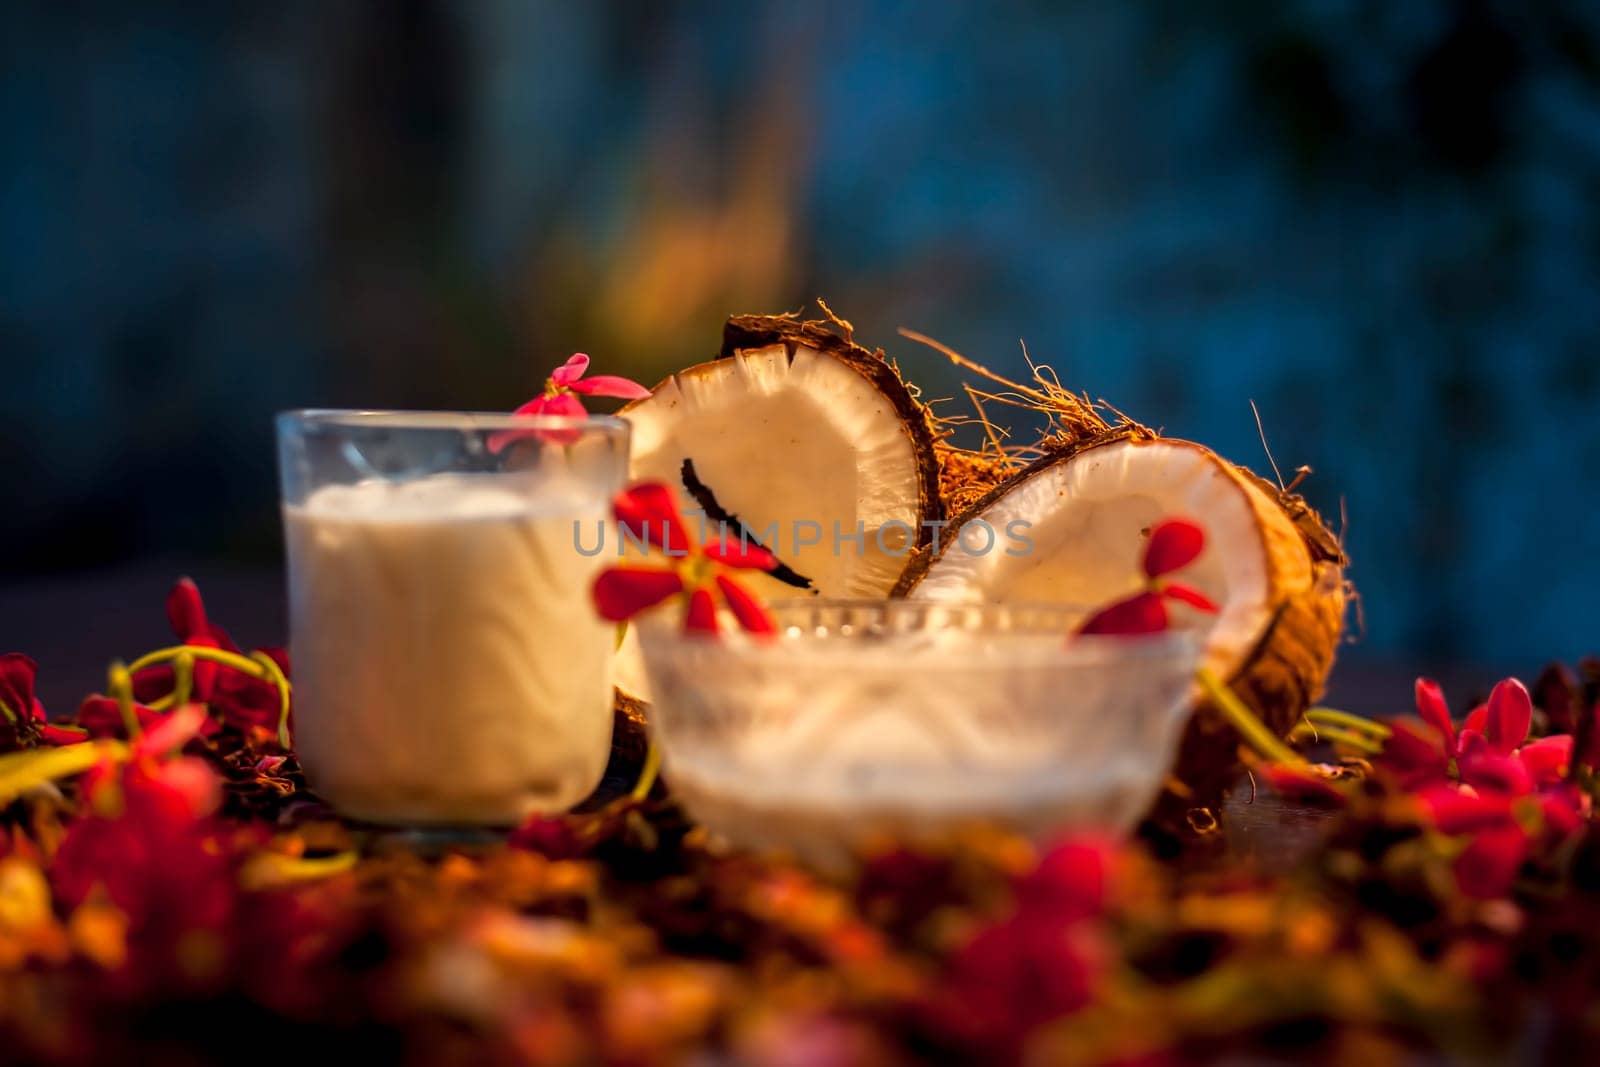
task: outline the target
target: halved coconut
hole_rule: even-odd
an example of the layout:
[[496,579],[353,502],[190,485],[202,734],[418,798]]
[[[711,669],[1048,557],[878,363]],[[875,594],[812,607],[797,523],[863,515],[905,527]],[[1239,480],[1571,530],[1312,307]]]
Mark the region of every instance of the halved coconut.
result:
[[[1345,603],[1344,558],[1336,540],[1303,500],[1280,490],[1196,443],[1160,438],[1139,427],[1124,427],[1050,453],[989,492],[952,523],[937,552],[925,552],[910,569],[898,590],[919,598],[1056,602],[1082,606],[1086,613],[1140,588],[1140,560],[1149,527],[1164,517],[1185,516],[1201,523],[1209,535],[1205,552],[1181,576],[1221,606],[1215,618],[1175,605],[1188,622],[1206,629],[1204,665],[1234,690],[1270,728],[1283,735],[1322,691],[1342,629]],[[1202,703],[1191,721],[1175,770],[1174,793],[1165,800],[1167,812],[1215,804],[1237,770],[1237,736],[1213,710]]]
[[[661,479],[675,488],[685,508],[700,510],[708,534],[745,531],[774,551],[782,565],[770,574],[749,574],[750,583],[765,597],[882,597],[895,586],[917,550],[929,544],[942,510],[932,422],[927,411],[881,354],[854,344],[846,321],[801,322],[794,316],[745,315],[728,320],[719,357],[675,373],[619,413],[633,425],[631,479]],[[618,668],[619,688],[639,696],[647,689],[627,641]]]

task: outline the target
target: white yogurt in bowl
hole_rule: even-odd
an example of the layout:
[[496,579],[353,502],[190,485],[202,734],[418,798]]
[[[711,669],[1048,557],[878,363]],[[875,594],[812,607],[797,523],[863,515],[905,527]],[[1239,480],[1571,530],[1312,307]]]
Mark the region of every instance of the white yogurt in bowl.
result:
[[840,864],[862,839],[882,832],[915,839],[973,821],[994,822],[1040,838],[1067,829],[1128,830],[1153,802],[1180,740],[1200,650],[1197,635],[1184,631],[1135,638],[1066,636],[1083,611],[1067,607],[813,600],[774,604],[781,634],[765,639],[731,631],[716,639],[680,633],[669,619],[647,619],[639,635],[653,692],[652,719],[669,783],[697,819],[738,846],[785,848],[826,867]]

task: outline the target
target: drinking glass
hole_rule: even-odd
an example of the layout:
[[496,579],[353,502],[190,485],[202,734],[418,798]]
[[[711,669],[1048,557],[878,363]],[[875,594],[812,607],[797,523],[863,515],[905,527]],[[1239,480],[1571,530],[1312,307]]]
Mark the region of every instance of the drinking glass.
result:
[[601,779],[611,744],[613,628],[599,620],[589,598],[611,501],[627,478],[628,424],[614,417],[523,416],[471,413],[307,410],[283,413],[277,421],[290,616],[295,748],[310,786],[341,814],[360,821],[401,827],[511,827],[530,814],[563,811],[584,798]]

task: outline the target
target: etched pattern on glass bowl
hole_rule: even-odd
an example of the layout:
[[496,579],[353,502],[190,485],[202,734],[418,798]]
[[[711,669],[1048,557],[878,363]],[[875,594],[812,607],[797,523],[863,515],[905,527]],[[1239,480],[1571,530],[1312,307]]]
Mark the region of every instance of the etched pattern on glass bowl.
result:
[[654,696],[652,719],[670,785],[699,821],[737,845],[786,848],[820,863],[835,864],[867,835],[928,836],[962,823],[991,820],[1040,838],[1073,827],[1125,832],[1148,807],[1171,763],[1185,720],[1200,646],[1196,634],[1180,631],[1145,637],[1065,637],[1083,610],[1062,606],[948,604],[932,602],[804,600],[774,604],[781,632],[775,639],[726,632],[718,639],[680,633],[671,618],[646,620],[639,636]]

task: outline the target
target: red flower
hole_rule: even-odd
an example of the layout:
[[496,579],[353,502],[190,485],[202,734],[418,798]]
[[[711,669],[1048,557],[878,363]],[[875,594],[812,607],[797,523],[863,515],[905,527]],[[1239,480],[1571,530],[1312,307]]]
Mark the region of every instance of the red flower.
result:
[[[276,737],[281,701],[276,685],[226,665],[195,659],[191,699],[208,705],[221,721],[248,735]],[[200,592],[191,578],[180,578],[167,598],[166,611],[173,632],[185,645],[242,654],[241,650],[224,629],[209,620]],[[173,668],[165,663],[138,670],[133,676],[133,694],[136,701],[149,704],[172,692],[175,683]],[[107,709],[92,696],[79,711],[80,722],[88,728],[103,730],[105,736],[123,736],[120,713],[112,720],[103,715]],[[264,648],[256,650],[272,659],[287,676],[289,670],[288,653],[280,648]],[[143,724],[145,713],[158,714],[135,706]],[[202,731],[208,737],[215,729],[206,729]],[[86,711],[93,721],[85,721]]]
[[731,536],[694,548],[670,490],[664,483],[646,482],[619,494],[612,507],[619,526],[642,544],[658,549],[673,561],[669,564],[627,564],[609,567],[597,577],[592,591],[597,613],[609,622],[623,622],[675,596],[683,601],[685,630],[713,634],[719,631],[718,596],[742,629],[754,634],[774,634],[777,625],[758,597],[726,571],[748,569],[767,571],[776,566],[776,557],[761,544]]
[[[651,391],[634,381],[617,376],[603,375],[584,377],[590,362],[588,355],[577,353],[547,378],[543,393],[516,409],[513,414],[582,417],[588,413],[577,394],[633,400],[649,396]],[[491,452],[498,453],[514,441],[531,436],[563,443],[576,439],[576,432],[568,430],[546,430],[542,431],[504,431],[490,435],[488,445]]]
[[124,970],[129,980],[160,981],[169,978],[186,983],[221,975],[221,956],[197,951],[196,933],[215,933],[230,916],[235,894],[233,864],[208,817],[221,801],[221,780],[207,761],[176,755],[207,719],[203,707],[190,703],[170,713],[136,742],[128,764],[102,763],[84,775],[81,792],[86,810],[68,829],[51,861],[49,875],[58,900],[73,909],[99,892],[127,917],[130,955]]
[[49,724],[42,704],[34,693],[38,666],[31,658],[19,653],[0,654],[0,739],[0,751],[8,751],[41,743],[56,745],[71,744],[87,739],[87,735],[79,730]]
[[1439,684],[1420,677],[1415,684],[1417,711],[1427,730],[1402,720],[1390,722],[1393,733],[1385,745],[1382,762],[1409,789],[1451,778],[1452,764],[1455,778],[1470,785],[1521,795],[1537,787],[1550,786],[1564,779],[1572,756],[1573,738],[1561,733],[1526,743],[1532,719],[1532,703],[1528,691],[1518,679],[1505,679],[1495,686],[1487,703],[1471,711],[1458,732]]
[[1532,704],[1527,690],[1517,679],[1505,679],[1494,688],[1487,704],[1474,710],[1458,732],[1438,684],[1423,678],[1416,683],[1417,710],[1428,729],[1396,721],[1381,759],[1407,789],[1415,789],[1430,823],[1443,834],[1470,838],[1454,861],[1454,870],[1461,892],[1476,899],[1490,899],[1507,894],[1526,859],[1541,840],[1565,838],[1581,826],[1588,812],[1585,796],[1565,780],[1574,742],[1569,735],[1555,735],[1525,744],[1531,721]]
[[1205,533],[1199,525],[1186,519],[1168,519],[1152,528],[1142,559],[1145,589],[1097,611],[1078,630],[1082,634],[1140,635],[1165,631],[1170,625],[1168,601],[1177,601],[1207,614],[1216,614],[1220,608],[1194,586],[1166,580],[1166,576],[1184,568],[1196,560],[1205,548]]
[[1039,1027],[1088,1004],[1107,959],[1098,919],[1103,915],[1116,854],[1112,845],[1097,839],[1066,841],[1047,852],[1033,871],[1018,883],[1015,911],[1007,917],[981,929],[949,960],[943,980],[925,1006],[928,1022],[989,1062],[1015,1060],[1029,1036]]

